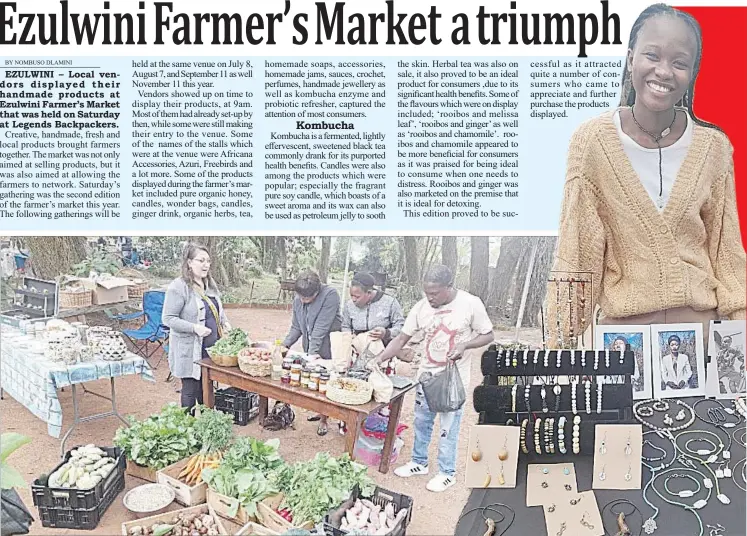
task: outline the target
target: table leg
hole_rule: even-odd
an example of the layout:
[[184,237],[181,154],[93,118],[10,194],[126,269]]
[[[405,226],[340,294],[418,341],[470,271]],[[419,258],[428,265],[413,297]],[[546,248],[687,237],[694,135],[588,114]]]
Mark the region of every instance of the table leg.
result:
[[[110,378],[111,386],[111,395],[112,411],[114,415],[122,421],[125,425],[129,427],[128,421],[121,416],[118,411],[116,405],[115,388],[114,377]],[[91,393],[94,394],[96,393]]]
[[269,407],[268,409],[269,403],[268,398],[260,395],[259,400],[259,404],[258,421],[260,425],[263,425],[265,419],[268,415]]
[[203,404],[210,408],[213,408],[215,404],[215,399],[213,385],[213,381],[212,381],[209,368],[203,367],[202,372],[202,380],[203,400]]
[[394,443],[396,438],[396,433],[399,422],[399,419],[404,398],[404,396],[401,396],[390,404],[390,411],[387,432],[382,453],[382,457],[379,467],[379,472],[385,474],[389,471],[390,461]]
[[347,428],[347,432],[345,436],[346,450],[352,459],[355,460],[354,451],[355,443],[360,431],[362,420],[361,414],[357,412],[350,412],[348,417],[346,417],[345,422]]
[[74,430],[80,421],[79,413],[77,396],[76,391],[76,385],[74,384],[71,386],[73,402],[74,416],[73,422],[71,427],[62,438],[61,447],[61,458],[64,458],[66,441]]

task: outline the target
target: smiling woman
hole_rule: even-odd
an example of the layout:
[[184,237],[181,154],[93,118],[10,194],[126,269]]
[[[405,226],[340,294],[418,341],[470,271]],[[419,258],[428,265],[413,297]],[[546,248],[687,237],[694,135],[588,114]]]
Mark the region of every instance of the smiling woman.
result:
[[[745,319],[745,258],[737,216],[731,143],[719,128],[696,117],[693,111],[694,87],[700,67],[702,44],[700,26],[691,15],[659,3],[644,10],[632,26],[623,78],[621,106],[583,124],[573,136],[569,150],[566,181],[555,265],[556,272],[593,272],[593,308],[599,304],[602,324],[644,324],[678,322],[702,322],[706,332],[710,320],[722,317]],[[549,314],[560,322],[562,311],[553,311],[554,299],[548,299]],[[585,330],[592,317],[589,313],[576,331]]]

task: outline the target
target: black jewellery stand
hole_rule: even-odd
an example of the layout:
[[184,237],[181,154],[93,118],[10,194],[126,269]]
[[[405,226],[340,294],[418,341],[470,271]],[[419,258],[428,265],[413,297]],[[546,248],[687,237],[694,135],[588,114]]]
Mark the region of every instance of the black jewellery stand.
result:
[[[473,404],[479,415],[478,424],[513,425],[519,426],[527,418],[527,444],[531,455],[535,455],[534,432],[535,419],[542,419],[542,455],[546,454],[544,430],[546,419],[554,419],[555,430],[551,433],[555,454],[560,454],[557,428],[560,417],[566,417],[564,432],[566,452],[572,454],[572,436],[573,420],[576,415],[582,417],[579,429],[580,455],[591,455],[594,451],[594,429],[596,424],[633,424],[633,395],[631,377],[634,372],[634,354],[628,345],[620,363],[620,351],[562,350],[500,350],[493,344],[483,353],[481,365],[484,381],[473,390]],[[601,376],[624,376],[624,383],[606,384],[602,387],[601,412],[596,412],[599,393],[597,380]],[[556,380],[560,375],[578,381],[576,389],[576,414],[572,410],[572,381],[562,386]],[[513,386],[498,385],[498,377],[514,377],[517,386],[514,403]],[[542,385],[532,385],[535,377],[555,380]],[[590,408],[586,407],[586,381],[590,381]],[[529,384],[529,409],[524,395]],[[558,401],[556,386],[561,388]],[[541,395],[543,388],[546,396]]]

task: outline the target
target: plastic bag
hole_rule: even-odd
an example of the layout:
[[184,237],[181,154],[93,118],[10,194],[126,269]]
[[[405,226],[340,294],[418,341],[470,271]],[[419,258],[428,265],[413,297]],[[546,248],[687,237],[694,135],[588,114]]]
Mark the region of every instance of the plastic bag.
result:
[[29,533],[31,524],[34,520],[28,510],[15,490],[10,489],[1,491],[1,508],[0,517],[3,521],[0,525],[0,536],[8,536]]
[[389,403],[392,396],[394,387],[392,381],[381,371],[379,367],[376,367],[371,373],[368,380],[371,384],[373,388],[373,395],[376,402],[381,403]]
[[419,379],[429,410],[434,413],[445,413],[457,411],[463,406],[466,400],[466,393],[457,366],[453,361],[449,361],[445,370],[435,375],[429,372],[423,373]]
[[371,343],[369,343],[362,352],[360,352],[357,358],[351,367],[352,370],[367,370],[367,366],[368,362],[375,358],[378,354],[373,351]]
[[352,341],[353,335],[349,332],[332,332],[330,335],[332,362],[332,366],[336,372],[341,372],[349,367],[351,363],[352,347]]

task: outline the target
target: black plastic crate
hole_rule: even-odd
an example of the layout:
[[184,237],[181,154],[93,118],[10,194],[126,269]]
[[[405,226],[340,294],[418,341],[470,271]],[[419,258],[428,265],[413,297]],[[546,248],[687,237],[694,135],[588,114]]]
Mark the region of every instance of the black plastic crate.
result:
[[32,485],[32,494],[34,506],[40,507],[85,510],[93,509],[99,505],[110,488],[117,483],[120,477],[124,477],[126,466],[126,460],[121,448],[113,447],[99,447],[116,460],[115,468],[101,481],[92,489],[82,490],[71,488],[63,488],[59,487],[51,488],[47,486],[49,476],[56,471],[71,458],[71,450],[66,453],[64,461],[56,466],[48,475],[44,475],[34,481]]
[[234,423],[243,427],[259,414],[259,395],[236,388],[231,387],[216,391],[215,396],[215,409],[219,411],[233,415]]
[[92,530],[96,528],[107,509],[110,507],[114,500],[125,488],[125,477],[122,473],[111,487],[106,490],[101,502],[93,508],[88,509],[66,508],[59,508],[42,506],[38,506],[38,512],[43,527],[60,528],[83,530]]
[[408,511],[403,521],[392,530],[388,535],[395,536],[406,536],[407,530],[412,518],[413,512],[413,499],[406,495],[396,493],[377,486],[375,489],[372,497],[362,497],[359,488],[356,486],[351,495],[351,498],[343,503],[340,507],[328,513],[324,520],[324,531],[326,536],[347,536],[347,532],[339,528],[340,519],[347,509],[353,506],[356,499],[361,498],[365,498],[384,509],[387,504],[393,504],[395,516],[402,509],[407,507]]

